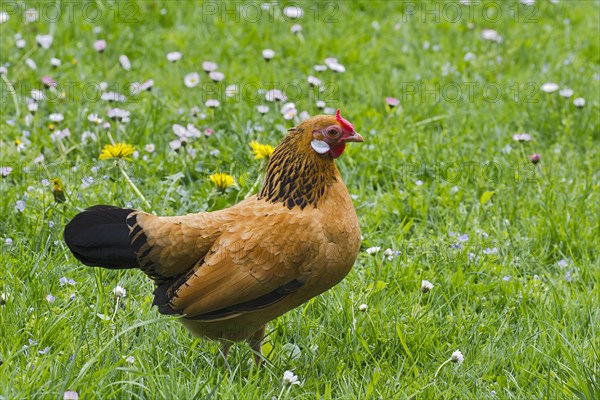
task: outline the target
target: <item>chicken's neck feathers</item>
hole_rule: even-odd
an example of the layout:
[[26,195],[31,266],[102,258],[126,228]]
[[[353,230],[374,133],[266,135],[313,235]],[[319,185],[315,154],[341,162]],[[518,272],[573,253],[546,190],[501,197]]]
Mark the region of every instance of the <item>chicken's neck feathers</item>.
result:
[[308,206],[316,207],[319,201],[326,192],[328,187],[340,179],[339,172],[332,158],[327,156],[320,155],[310,149],[310,143],[301,130],[296,129],[291,131],[271,155],[262,189],[257,198],[274,203],[281,203],[290,209],[298,206],[302,209]]

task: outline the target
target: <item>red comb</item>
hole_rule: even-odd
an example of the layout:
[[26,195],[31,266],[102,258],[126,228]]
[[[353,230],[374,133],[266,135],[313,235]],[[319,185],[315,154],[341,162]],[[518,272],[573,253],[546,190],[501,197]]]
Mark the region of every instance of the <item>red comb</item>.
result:
[[353,125],[342,117],[341,117],[339,108],[338,110],[337,108],[336,115],[336,119],[340,124],[343,128],[351,132],[354,132],[354,128]]

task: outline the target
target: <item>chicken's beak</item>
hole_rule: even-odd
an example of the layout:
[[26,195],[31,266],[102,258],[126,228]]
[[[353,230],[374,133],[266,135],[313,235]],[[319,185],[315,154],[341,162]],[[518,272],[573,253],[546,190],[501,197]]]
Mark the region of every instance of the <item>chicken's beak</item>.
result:
[[364,141],[363,137],[359,134],[355,132],[350,134],[348,134],[350,135],[344,138],[344,142],[364,142]]

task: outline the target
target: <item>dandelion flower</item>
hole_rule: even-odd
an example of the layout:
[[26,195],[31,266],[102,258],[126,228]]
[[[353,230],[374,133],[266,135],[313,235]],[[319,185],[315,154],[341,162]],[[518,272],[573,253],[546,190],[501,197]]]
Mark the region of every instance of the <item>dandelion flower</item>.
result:
[[105,145],[100,155],[99,156],[99,160],[116,159],[120,159],[131,160],[130,156],[134,153],[135,149],[132,145],[124,143],[118,143],[114,144],[109,144]]
[[297,375],[296,375],[291,371],[285,371],[283,377],[283,385],[285,386],[289,386],[293,385],[300,384],[300,381],[298,379]]
[[60,178],[54,178],[52,181],[52,186],[51,190],[55,201],[58,203],[64,203],[66,199],[62,182]]
[[250,146],[255,157],[255,159],[259,159],[268,158],[270,157],[274,150],[274,149],[275,148],[270,145],[263,145],[256,141],[251,141]]
[[234,177],[228,174],[224,173],[216,173],[211,175],[210,174],[209,178],[217,187],[218,188],[223,191],[235,184],[235,180]]
[[119,285],[117,285],[113,290],[113,294],[118,298],[126,297],[126,289]]

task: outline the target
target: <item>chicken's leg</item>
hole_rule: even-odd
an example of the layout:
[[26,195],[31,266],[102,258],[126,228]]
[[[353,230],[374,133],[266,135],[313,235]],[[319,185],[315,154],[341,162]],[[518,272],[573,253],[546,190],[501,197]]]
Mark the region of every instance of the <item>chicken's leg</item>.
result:
[[257,366],[261,366],[263,360],[262,349],[262,345],[265,333],[266,324],[264,325],[247,339],[251,347],[254,352],[254,359]]

